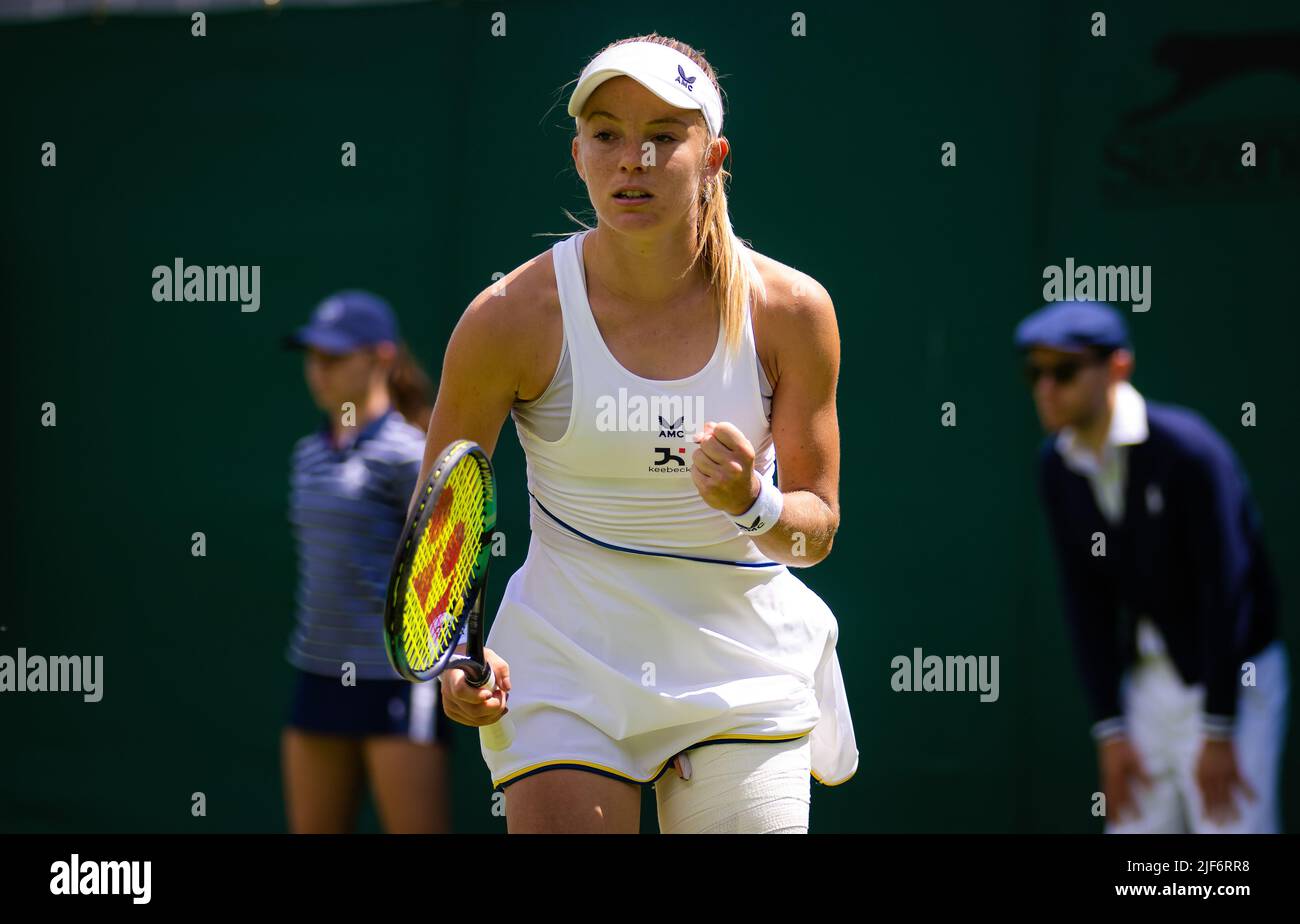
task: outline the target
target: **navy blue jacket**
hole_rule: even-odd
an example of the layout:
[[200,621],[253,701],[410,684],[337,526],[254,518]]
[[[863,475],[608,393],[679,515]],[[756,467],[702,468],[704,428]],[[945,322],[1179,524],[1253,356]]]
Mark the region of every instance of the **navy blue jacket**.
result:
[[[1148,439],[1129,446],[1123,522],[1112,526],[1099,509],[1087,478],[1067,467],[1050,435],[1040,451],[1040,491],[1047,513],[1061,571],[1066,616],[1095,723],[1107,723],[1121,716],[1120,682],[1124,669],[1137,659],[1136,617],[1146,613],[1161,632],[1171,658],[1185,682],[1206,684],[1206,726],[1230,730],[1235,715],[1241,663],[1271,642],[1277,635],[1277,594],[1247,478],[1229,444],[1201,417],[1189,409],[1147,401]],[[1092,555],[1096,532],[1106,534],[1106,556]]]

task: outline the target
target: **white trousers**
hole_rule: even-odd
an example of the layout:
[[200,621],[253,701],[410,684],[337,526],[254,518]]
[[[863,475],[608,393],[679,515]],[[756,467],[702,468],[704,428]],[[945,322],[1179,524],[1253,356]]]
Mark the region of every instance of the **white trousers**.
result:
[[784,833],[807,834],[809,821],[811,776],[810,738],[806,736],[789,742],[755,742],[711,744],[685,751],[691,777],[685,781],[672,766],[655,784],[660,832],[666,834]]
[[1147,656],[1127,673],[1122,685],[1123,707],[1130,740],[1153,784],[1133,784],[1139,817],[1126,816],[1122,823],[1106,821],[1106,833],[1277,833],[1280,829],[1278,798],[1279,773],[1284,743],[1288,694],[1288,659],[1280,640],[1250,659],[1255,666],[1255,686],[1240,686],[1233,744],[1239,772],[1257,794],[1252,802],[1237,789],[1234,801],[1239,815],[1237,820],[1220,825],[1206,818],[1202,796],[1194,773],[1204,740],[1200,725],[1204,698],[1203,685],[1185,685],[1159,643],[1139,634],[1140,644],[1146,642]]

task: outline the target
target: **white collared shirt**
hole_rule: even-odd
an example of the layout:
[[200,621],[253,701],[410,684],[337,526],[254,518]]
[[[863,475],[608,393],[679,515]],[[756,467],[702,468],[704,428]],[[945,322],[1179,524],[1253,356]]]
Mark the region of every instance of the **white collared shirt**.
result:
[[1078,444],[1076,431],[1070,426],[1062,427],[1054,444],[1068,467],[1087,477],[1099,508],[1110,523],[1117,523],[1123,518],[1129,446],[1146,441],[1148,429],[1145,401],[1138,391],[1126,380],[1117,384],[1110,426],[1100,459],[1084,446]]

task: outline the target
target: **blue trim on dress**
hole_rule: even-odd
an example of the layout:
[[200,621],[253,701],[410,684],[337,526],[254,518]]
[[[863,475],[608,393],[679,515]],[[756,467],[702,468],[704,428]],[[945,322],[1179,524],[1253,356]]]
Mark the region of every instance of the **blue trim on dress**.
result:
[[742,562],[714,559],[669,553],[642,550],[610,544],[586,534],[569,525],[549,511],[545,507],[530,490],[529,495],[542,511],[553,520],[580,538],[607,549],[624,552],[660,557],[666,557],[708,563],[750,568],[759,568],[782,567],[784,563],[776,562]]

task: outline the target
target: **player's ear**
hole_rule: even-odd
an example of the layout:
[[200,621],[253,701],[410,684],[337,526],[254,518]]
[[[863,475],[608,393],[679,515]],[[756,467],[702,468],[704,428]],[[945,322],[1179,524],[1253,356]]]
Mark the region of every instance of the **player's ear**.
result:
[[725,136],[721,136],[713,142],[709,158],[709,164],[712,174],[716,174],[717,171],[721,169],[730,151],[729,141]]
[[1123,348],[1118,348],[1111,354],[1109,364],[1112,381],[1128,380],[1131,376],[1134,366],[1134,359],[1131,352]]
[[397,348],[395,344],[391,342],[381,342],[374,345],[374,354],[377,360],[384,364],[390,365],[396,360],[397,354]]
[[581,166],[581,160],[579,157],[579,136],[576,131],[571,143],[571,155],[574,163],[575,169],[581,179],[585,182],[585,176],[583,176]]

